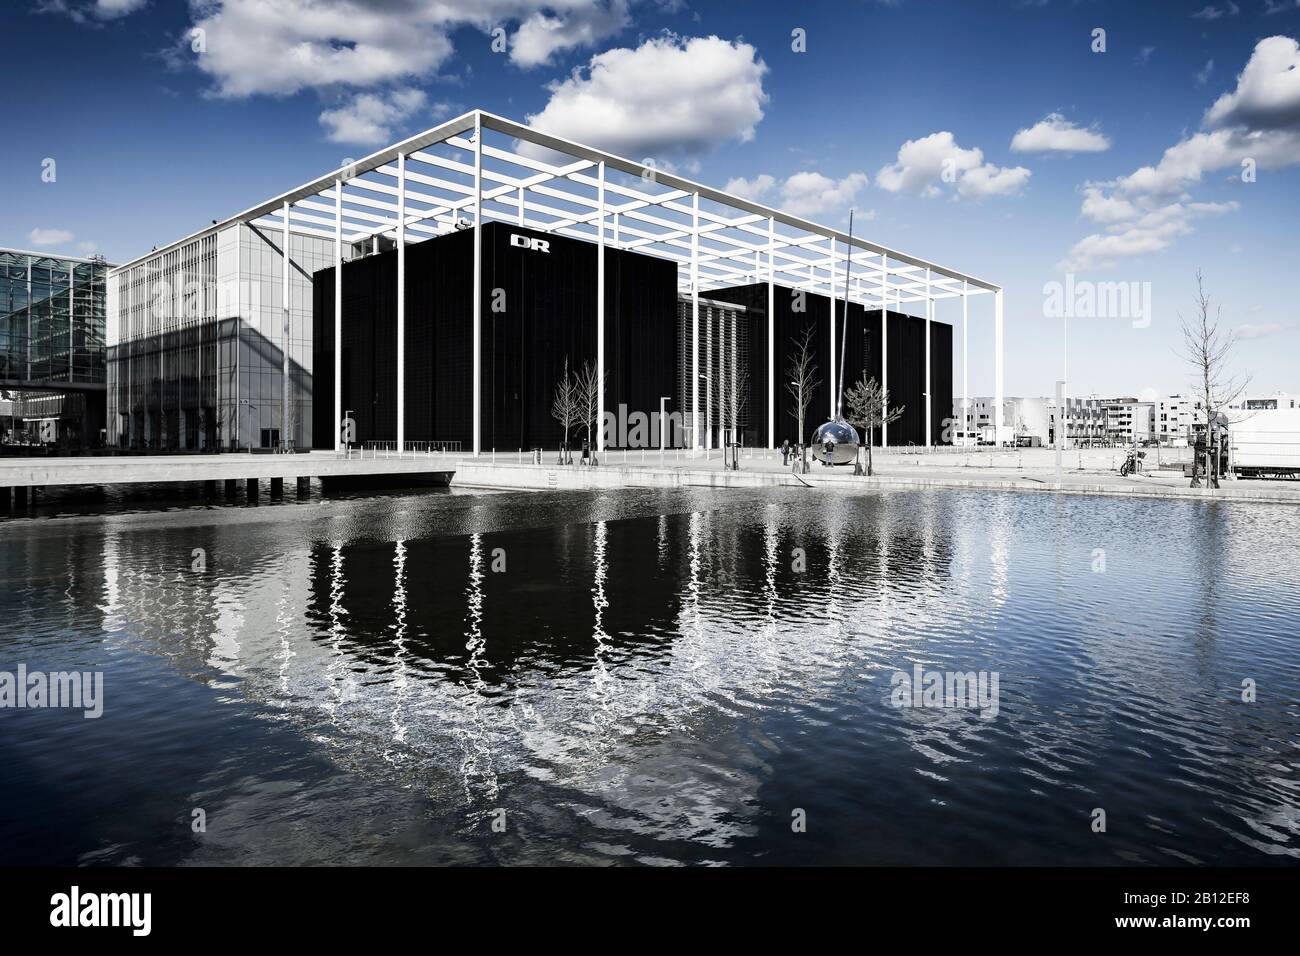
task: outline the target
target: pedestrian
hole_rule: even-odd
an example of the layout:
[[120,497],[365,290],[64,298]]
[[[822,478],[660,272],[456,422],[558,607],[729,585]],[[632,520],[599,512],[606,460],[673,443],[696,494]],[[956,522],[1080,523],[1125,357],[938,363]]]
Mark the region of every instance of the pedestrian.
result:
[[790,445],[788,439],[783,441],[782,448],[781,448],[783,459],[783,467],[789,465]]
[[582,446],[581,465],[590,465],[590,446],[588,440],[584,440]]

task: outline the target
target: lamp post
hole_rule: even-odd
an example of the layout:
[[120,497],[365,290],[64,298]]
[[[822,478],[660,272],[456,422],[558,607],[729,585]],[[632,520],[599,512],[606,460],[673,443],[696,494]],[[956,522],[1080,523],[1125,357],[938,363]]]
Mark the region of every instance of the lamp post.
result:
[[700,373],[699,378],[705,381],[705,386],[706,410],[704,428],[704,446],[706,461],[710,460],[711,442],[711,391],[710,376],[706,373]]
[[661,459],[661,466],[666,463],[666,404],[671,398],[667,396],[660,396],[660,415],[659,420]]

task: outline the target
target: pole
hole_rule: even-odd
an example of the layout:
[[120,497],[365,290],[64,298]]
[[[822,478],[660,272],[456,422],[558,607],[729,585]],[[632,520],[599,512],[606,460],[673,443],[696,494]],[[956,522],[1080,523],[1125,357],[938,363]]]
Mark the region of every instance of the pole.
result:
[[597,391],[597,424],[596,449],[600,454],[604,452],[605,366],[605,219],[606,212],[605,197],[605,162],[598,163],[597,232],[597,306],[596,310],[597,322],[597,353],[596,357]]
[[289,439],[289,395],[290,313],[290,296],[289,281],[290,259],[290,202],[284,201],[282,208],[282,351],[282,407],[280,441],[281,450],[287,450]]
[[334,399],[335,438],[334,447],[336,452],[340,451],[342,440],[341,356],[342,352],[342,303],[341,299],[342,285],[342,200],[343,182],[342,178],[336,178],[335,185],[335,261],[334,284],[334,365],[333,369],[334,385],[333,393]]
[[774,307],[775,303],[774,280],[774,217],[769,217],[768,228],[768,279],[767,302],[767,367],[768,389],[768,423],[769,445],[773,451],[776,447],[775,443],[776,433],[775,423],[776,387],[774,334],[775,336]]
[[482,147],[483,131],[481,113],[475,112],[475,146],[474,185],[475,205],[473,283],[472,297],[473,307],[472,354],[472,395],[473,455],[477,457],[481,453],[482,437],[482,397],[481,393],[482,371],[482,162]]
[[397,267],[396,346],[396,446],[399,457],[404,450],[405,430],[405,244],[406,155],[398,154]]
[[700,376],[699,349],[699,278],[698,264],[699,252],[698,240],[699,218],[699,191],[693,193],[692,210],[691,245],[690,278],[692,301],[692,366],[691,389],[692,441],[695,450],[702,448],[702,438],[699,428],[699,380]]

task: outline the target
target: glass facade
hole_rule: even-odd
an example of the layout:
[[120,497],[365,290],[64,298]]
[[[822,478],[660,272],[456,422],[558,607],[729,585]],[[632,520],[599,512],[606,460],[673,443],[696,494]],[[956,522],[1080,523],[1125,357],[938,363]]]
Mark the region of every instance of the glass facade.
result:
[[[312,272],[334,264],[333,240],[297,234],[290,235],[290,332],[287,344],[283,334],[281,233],[239,223],[199,237],[112,272],[109,281],[108,430],[110,443],[131,450],[248,450],[277,448],[284,433],[293,448],[311,448],[312,364]],[[282,422],[283,358],[287,347],[290,371],[290,420],[286,429]]]
[[102,258],[84,259],[0,249],[0,388],[11,391],[28,427],[39,421],[57,422],[57,427],[15,429],[8,437],[12,441],[88,446],[98,444],[102,423],[103,389],[106,379],[106,294],[108,266]]

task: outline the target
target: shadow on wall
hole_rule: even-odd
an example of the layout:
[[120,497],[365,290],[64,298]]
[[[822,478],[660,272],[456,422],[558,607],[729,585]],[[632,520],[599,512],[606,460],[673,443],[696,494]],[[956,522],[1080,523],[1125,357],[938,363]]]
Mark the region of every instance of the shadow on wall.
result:
[[[151,335],[109,347],[108,445],[135,451],[224,451],[270,449],[280,446],[284,350],[240,319],[231,318]],[[290,360],[290,439],[293,448],[311,448],[313,372]]]

